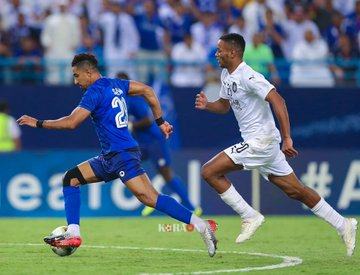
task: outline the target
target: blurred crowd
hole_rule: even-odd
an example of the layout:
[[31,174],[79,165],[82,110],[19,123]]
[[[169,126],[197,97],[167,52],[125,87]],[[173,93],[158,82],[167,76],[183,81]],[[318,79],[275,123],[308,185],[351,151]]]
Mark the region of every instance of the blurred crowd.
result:
[[346,85],[359,85],[360,7],[360,0],[126,0],[0,0],[0,82],[6,81],[8,74],[15,75],[20,82],[45,82],[49,84],[71,83],[71,71],[68,66],[74,54],[82,52],[93,52],[101,62],[104,75],[115,76],[117,71],[126,71],[134,78],[147,83],[155,77],[166,75],[171,84],[178,87],[199,87],[218,79],[218,68],[214,54],[218,38],[225,32],[235,32],[244,36],[247,44],[244,60],[256,70],[262,73],[276,85],[288,82],[294,86],[330,87],[337,84]]

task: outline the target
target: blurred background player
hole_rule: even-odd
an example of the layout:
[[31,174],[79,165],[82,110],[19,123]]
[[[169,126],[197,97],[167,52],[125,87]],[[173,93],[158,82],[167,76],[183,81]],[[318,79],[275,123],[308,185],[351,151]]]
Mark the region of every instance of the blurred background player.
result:
[[140,163],[140,151],[137,143],[128,131],[128,116],[126,102],[127,96],[143,96],[147,101],[153,113],[156,122],[164,135],[168,138],[172,132],[172,126],[162,118],[162,110],[157,97],[153,89],[143,83],[126,80],[103,78],[99,72],[97,59],[92,54],[78,54],[73,58],[72,67],[74,78],[74,83],[82,89],[86,90],[79,104],[70,115],[54,120],[41,120],[25,115],[18,119],[19,125],[27,125],[31,127],[62,130],[76,128],[91,115],[102,149],[101,154],[82,163],[65,173],[63,179],[63,191],[68,228],[64,234],[57,236],[50,235],[43,239],[48,245],[59,247],[79,247],[82,242],[80,235],[80,186],[85,184],[103,181],[107,182],[119,178],[138,199],[144,204],[152,207],[186,224],[192,224],[201,235],[208,249],[209,256],[215,256],[217,241],[213,232],[216,228],[215,221],[205,221],[194,214],[171,197],[160,194],[155,190]]
[[[148,105],[142,97],[127,97],[128,114],[130,119],[131,130],[134,137],[139,144],[142,155],[142,160],[150,159],[153,164],[156,168],[158,172],[163,178],[170,189],[180,196],[182,204],[191,211],[192,211],[199,216],[203,213],[201,207],[195,208],[189,199],[187,187],[177,175],[175,175],[170,165],[171,163],[170,149],[166,140],[154,121],[149,109]],[[146,205],[142,212],[143,217],[151,214],[155,209]],[[119,72],[116,76],[120,79],[130,80],[128,76],[125,72]]]
[[21,138],[20,140],[21,133],[20,129],[15,120],[9,113],[9,107],[7,101],[0,101],[0,152],[9,152],[19,150],[21,149]]

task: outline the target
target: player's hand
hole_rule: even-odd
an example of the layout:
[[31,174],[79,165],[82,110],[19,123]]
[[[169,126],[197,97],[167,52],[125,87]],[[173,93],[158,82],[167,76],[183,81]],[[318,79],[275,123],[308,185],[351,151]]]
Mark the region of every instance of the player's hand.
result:
[[173,126],[166,121],[164,123],[159,126],[161,130],[165,136],[166,140],[167,139],[171,136],[170,135],[173,131]]
[[295,150],[293,146],[293,142],[291,138],[290,137],[283,139],[282,149],[283,153],[289,158],[296,157],[298,154],[297,150]]
[[198,109],[202,110],[206,109],[206,108],[208,101],[206,96],[204,92],[202,90],[200,93],[196,95],[195,104],[195,108]]
[[36,125],[37,119],[34,118],[26,115],[21,116],[18,120],[17,118],[17,123],[20,125],[25,125],[36,128]]

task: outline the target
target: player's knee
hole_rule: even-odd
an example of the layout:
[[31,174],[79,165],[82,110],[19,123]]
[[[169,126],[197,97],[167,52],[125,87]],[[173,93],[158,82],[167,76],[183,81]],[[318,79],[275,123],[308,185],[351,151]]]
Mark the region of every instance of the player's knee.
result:
[[86,182],[86,181],[81,173],[81,172],[78,167],[76,167],[72,169],[65,172],[62,179],[63,187],[68,186],[77,186],[80,184],[85,184]]
[[208,182],[212,181],[211,180],[214,176],[214,174],[212,170],[209,165],[205,164],[204,164],[201,169],[201,175],[204,180]]

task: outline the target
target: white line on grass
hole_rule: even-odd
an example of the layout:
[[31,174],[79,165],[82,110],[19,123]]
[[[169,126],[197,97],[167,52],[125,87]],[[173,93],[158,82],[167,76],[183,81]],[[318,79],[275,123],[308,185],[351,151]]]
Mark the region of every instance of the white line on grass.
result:
[[[269,270],[289,267],[298,265],[302,263],[302,259],[298,257],[284,256],[274,254],[270,254],[253,252],[227,251],[217,251],[218,254],[228,254],[249,255],[263,257],[277,258],[283,260],[281,263],[277,264],[258,267],[248,267],[237,269],[226,269],[206,271],[181,272],[179,273],[141,273],[142,275],[149,274],[155,275],[186,274],[203,274],[226,273],[243,272],[254,271]],[[149,247],[145,248],[141,247],[114,246],[110,245],[109,246],[103,245],[83,245],[82,248],[110,249],[129,250],[161,251],[183,252],[202,253],[208,253],[204,250],[171,248]],[[0,246],[44,246],[44,244],[32,243],[0,243]]]

